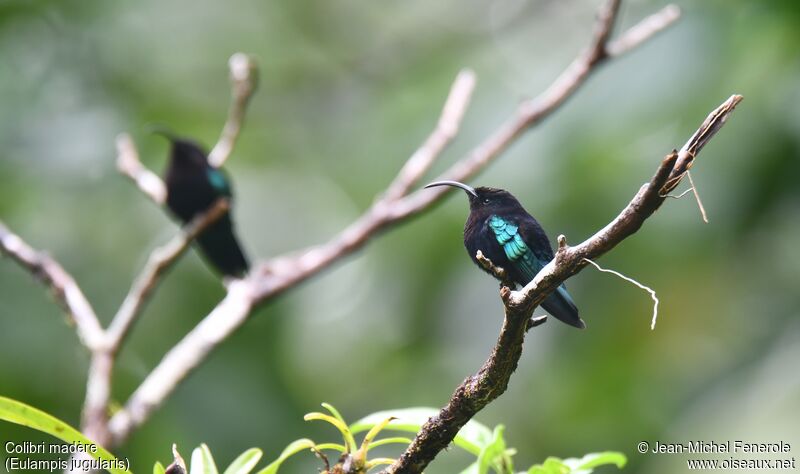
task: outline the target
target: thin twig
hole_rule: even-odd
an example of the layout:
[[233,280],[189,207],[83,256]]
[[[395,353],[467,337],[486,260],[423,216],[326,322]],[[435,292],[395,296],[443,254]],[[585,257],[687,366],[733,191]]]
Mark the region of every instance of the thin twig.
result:
[[386,191],[385,198],[390,201],[398,199],[406,195],[411,187],[422,177],[441,153],[456,135],[471,98],[476,82],[475,74],[472,70],[466,69],[460,72],[453,83],[436,127],[425,141],[407,161]]
[[508,274],[504,268],[496,266],[493,263],[489,258],[485,256],[481,250],[477,250],[476,257],[477,261],[492,275],[501,282],[502,286],[513,287],[513,283],[509,279]]
[[141,163],[137,149],[130,135],[123,133],[118,136],[116,142],[118,156],[117,157],[117,167],[120,173],[130,178],[137,186],[140,190],[158,205],[162,205],[166,202],[167,192],[165,184],[160,177],[148,169]]
[[641,21],[614,40],[609,42],[606,47],[606,51],[609,56],[618,56],[627,52],[637,47],[642,43],[670,26],[680,18],[681,13],[680,8],[676,5],[670,4]]
[[603,268],[591,259],[585,258],[583,259],[600,271],[610,273],[641,288],[649,293],[654,302],[653,309],[653,314],[651,320],[651,330],[655,329],[656,322],[658,315],[658,310],[659,300],[654,290],[647,286],[642,284],[635,280],[613,270]]
[[693,193],[693,195],[700,211],[703,220],[707,225],[708,221],[706,212],[698,193],[697,189],[691,175],[690,170],[685,173],[689,180],[690,184],[690,188],[684,191],[678,195],[668,194],[661,194],[661,196],[666,198],[681,199],[689,193]]
[[209,154],[208,161],[213,167],[221,167],[231,154],[241,130],[247,106],[257,86],[258,78],[258,70],[253,58],[243,53],[235,53],[229,60],[230,79],[232,86],[231,102],[228,117],[223,129],[219,140]]
[[681,194],[677,195],[669,194],[663,195],[663,197],[668,198],[677,199],[675,200],[680,199],[682,198],[689,193],[693,191],[692,190],[691,188],[683,191]]
[[29,272],[51,290],[55,300],[66,313],[75,325],[81,344],[91,351],[96,350],[103,347],[105,341],[103,331],[95,312],[91,305],[74,279],[58,262],[45,253],[34,249],[21,238],[0,222],[0,253],[9,257]]
[[549,316],[545,315],[539,316],[534,316],[529,319],[526,328],[526,332],[547,322]]
[[691,174],[691,172],[687,170],[686,174],[689,181],[691,187],[690,189],[693,193],[697,204],[702,216],[703,221],[707,224],[709,223],[706,211],[698,193],[697,188],[694,183]]
[[163,246],[156,249],[151,253],[144,268],[133,284],[129,292],[109,326],[107,331],[112,351],[118,350],[141,310],[161,276],[173,265],[188,248],[194,239],[206,229],[229,211],[229,200],[224,198],[219,200],[206,211],[196,217],[184,227],[180,234]]
[[[114,442],[120,443],[161,404],[185,377],[201,363],[215,347],[246,321],[252,308],[279,295],[361,248],[374,236],[387,228],[422,212],[441,200],[446,194],[445,187],[410,193],[394,200],[380,198],[358,219],[326,243],[305,249],[293,254],[274,258],[257,266],[245,280],[238,281],[222,302],[191,331],[170,350],[109,422]],[[531,101],[523,102],[512,117],[443,174],[440,179],[465,180],[481,171],[514,142],[524,131],[551,114],[584,83],[590,74],[609,56],[595,53],[603,50],[594,41],[544,93]],[[596,28],[595,40],[606,38],[614,19],[619,2],[611,1],[603,11],[613,13],[601,15],[602,22]]]

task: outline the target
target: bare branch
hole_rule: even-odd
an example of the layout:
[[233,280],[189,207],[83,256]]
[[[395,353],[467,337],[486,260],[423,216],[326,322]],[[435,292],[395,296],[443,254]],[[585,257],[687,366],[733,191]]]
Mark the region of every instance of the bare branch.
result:
[[113,369],[116,355],[145,303],[162,275],[175,263],[197,236],[229,211],[229,201],[223,198],[219,200],[206,212],[198,216],[185,226],[182,232],[167,244],[152,252],[142,272],[136,280],[110,325],[104,334],[106,341],[102,349],[93,350],[87,378],[87,384],[81,425],[83,432],[100,444],[107,444],[111,439],[108,423],[108,408],[110,400]]
[[651,320],[651,330],[654,330],[657,321],[659,300],[654,290],[647,286],[642,284],[637,281],[622,274],[616,271],[608,269],[602,267],[592,260],[585,258],[584,260],[595,267],[599,271],[612,274],[624,280],[633,284],[649,293],[654,302],[653,313]]
[[730,114],[742,99],[742,95],[733,95],[709,114],[701,126],[684,145],[678,153],[677,162],[669,178],[661,191],[661,194],[666,194],[675,189],[685,173],[690,169],[697,154],[724,124]]
[[649,16],[634,26],[629,29],[618,38],[612,41],[607,44],[606,51],[609,56],[618,56],[627,52],[637,47],[642,43],[661,31],[672,25],[676,21],[680,18],[681,13],[680,9],[677,5],[669,4],[656,13]]
[[[406,164],[392,185],[394,190],[383,195],[359,218],[326,243],[308,248],[294,254],[274,258],[257,266],[245,280],[237,281],[223,301],[170,351],[146,378],[124,406],[109,422],[114,442],[121,442],[157,408],[185,377],[204,360],[209,353],[249,317],[251,309],[295,286],[359,249],[380,232],[426,210],[445,196],[447,188],[439,188],[406,194],[448,142],[447,128],[440,125],[462,115],[460,103],[465,107],[472,87],[468,72],[466,78],[459,76],[448,100],[452,107],[446,107],[439,126],[429,139],[412,158],[416,163]],[[605,46],[619,7],[619,1],[611,0],[603,7],[591,44],[555,81],[543,94],[530,101],[523,102],[512,117],[443,174],[440,179],[466,180],[486,167],[527,129],[558,109],[608,56]],[[508,334],[525,333],[530,315]],[[538,325],[544,320],[537,320],[529,324]],[[511,292],[506,288],[504,294],[510,297]]]
[[[509,295],[501,294],[505,309],[505,318],[498,340],[489,358],[475,375],[468,378],[456,389],[446,406],[435,416],[429,419],[397,462],[384,471],[393,474],[420,474],[440,451],[446,448],[464,424],[485,406],[504,392],[512,374],[516,368],[521,354],[525,333],[534,309],[553,291],[568,278],[581,270],[590,260],[607,252],[639,229],[644,221],[656,211],[666,198],[659,192],[671,178],[680,164],[678,152],[674,151],[663,160],[652,180],[643,186],[619,216],[597,233],[576,247],[569,247],[564,238],[559,237],[559,248],[557,256],[540,271],[532,281],[519,291],[511,291]],[[724,111],[715,116],[715,122],[722,125],[734,107],[727,107]],[[707,120],[695,136],[709,125]]]
[[150,255],[146,264],[141,273],[137,278],[108,328],[108,336],[112,352],[118,350],[124,339],[161,276],[173,265],[188,248],[193,240],[212,224],[228,212],[230,205],[228,199],[219,200],[205,212],[197,216],[183,228],[182,232],[165,245],[154,250]]
[[120,172],[131,179],[141,191],[157,204],[162,205],[166,202],[167,192],[165,184],[160,177],[148,169],[141,163],[137,149],[130,135],[123,133],[118,136],[116,142],[118,156],[117,157],[117,167]]
[[424,424],[412,442],[398,460],[382,472],[394,474],[420,474],[437,454],[448,446],[461,428],[482,408],[505,392],[511,376],[516,369],[522,350],[523,341],[528,328],[541,324],[544,320],[531,320],[531,313],[523,310],[518,306],[511,306],[505,303],[505,316],[499,337],[489,357],[476,374],[465,379],[456,389],[447,404]]
[[94,310],[73,278],[58,262],[45,253],[34,249],[0,222],[0,253],[9,257],[29,272],[51,290],[54,298],[75,324],[78,336],[82,344],[91,351],[101,348],[104,344],[104,334]]
[[501,267],[495,266],[491,260],[483,254],[481,250],[478,250],[476,254],[476,258],[481,265],[485,269],[497,279],[500,281],[502,286],[511,288],[515,285],[513,283],[509,278],[505,269]]
[[549,316],[545,315],[535,316],[530,318],[526,326],[526,332],[547,322]]
[[87,376],[86,389],[81,419],[81,431],[88,437],[100,445],[105,445],[109,442],[108,421],[109,403],[111,399],[111,384],[115,359],[112,351],[107,348],[92,352]]
[[252,283],[246,279],[233,281],[229,287],[227,296],[218,304],[216,308],[166,354],[163,359],[131,396],[123,409],[117,412],[108,423],[113,444],[119,444],[137,427],[142,424],[188,374],[193,368],[200,364],[211,351],[234,331],[245,322],[251,310],[254,299],[252,292]]
[[[639,24],[619,36],[623,39],[636,32],[636,41],[627,41],[630,47],[618,49],[612,53],[609,49],[613,42],[607,45],[602,42],[607,41],[619,8],[619,1],[611,0],[606,2],[600,11],[592,42],[556,79],[546,90],[535,98],[521,103],[512,117],[500,126],[496,131],[464,157],[439,176],[435,180],[452,180],[465,182],[482,170],[503,152],[523,132],[547,117],[561,106],[588,79],[589,75],[608,59],[622,54],[638,46],[658,32],[659,28],[645,28]],[[391,213],[393,219],[400,219],[418,213],[436,202],[452,189],[447,187],[413,193],[393,207]],[[664,18],[663,27],[668,26],[678,18],[678,11],[662,10],[661,14]]]
[[258,70],[254,60],[244,53],[236,53],[229,59],[230,78],[232,86],[232,92],[228,118],[224,126],[219,140],[209,154],[208,161],[213,167],[221,167],[231,154],[242,127],[247,106],[257,86],[258,78]]
[[395,200],[407,194],[409,190],[425,173],[441,153],[456,135],[471,98],[476,82],[475,74],[472,70],[467,69],[460,71],[453,84],[436,127],[427,139],[405,164],[389,187],[385,195],[386,200]]

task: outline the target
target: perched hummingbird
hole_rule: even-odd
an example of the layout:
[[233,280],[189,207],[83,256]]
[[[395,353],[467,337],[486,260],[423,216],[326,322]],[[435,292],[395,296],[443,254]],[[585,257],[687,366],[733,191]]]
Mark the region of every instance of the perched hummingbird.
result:
[[[162,131],[156,131],[168,139],[171,144],[170,158],[166,171],[164,180],[167,188],[167,207],[185,224],[201,213],[209,209],[220,197],[232,197],[231,187],[227,177],[222,170],[211,166],[208,162],[206,153],[194,142],[176,137]],[[208,261],[217,271],[226,276],[242,278],[248,270],[248,263],[233,232],[233,226],[230,213],[226,213],[197,237],[196,241]]]
[[[473,188],[465,184],[454,181],[438,181],[426,185],[425,188],[444,185],[462,188],[467,194],[470,206],[470,213],[464,227],[464,244],[472,260],[481,268],[486,270],[478,261],[476,255],[479,249],[495,266],[505,269],[509,277],[517,284],[523,286],[530,282],[541,269],[554,258],[554,253],[548,238],[539,223],[527,212],[513,195],[505,190],[486,187]],[[548,312],[566,324],[583,329],[585,324],[578,314],[578,310],[563,284],[540,305]]]

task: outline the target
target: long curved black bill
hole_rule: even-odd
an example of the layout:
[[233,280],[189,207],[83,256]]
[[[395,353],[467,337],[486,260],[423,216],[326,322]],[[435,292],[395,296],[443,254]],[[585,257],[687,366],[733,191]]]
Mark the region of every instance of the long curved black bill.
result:
[[155,123],[145,125],[144,129],[149,133],[163,137],[172,142],[178,141],[179,137],[167,126],[162,124]]
[[428,184],[423,188],[429,188],[439,186],[449,186],[461,188],[469,194],[474,197],[478,197],[475,189],[463,183],[455,181],[447,180],[438,181]]

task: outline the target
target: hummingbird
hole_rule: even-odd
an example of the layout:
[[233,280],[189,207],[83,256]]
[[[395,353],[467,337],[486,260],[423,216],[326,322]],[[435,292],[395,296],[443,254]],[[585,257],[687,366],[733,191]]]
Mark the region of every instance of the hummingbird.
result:
[[[522,206],[512,194],[505,190],[487,187],[472,187],[456,181],[438,181],[426,185],[425,189],[436,186],[450,186],[459,188],[465,191],[469,200],[470,212],[464,227],[464,244],[470,257],[480,268],[489,273],[478,261],[476,255],[479,250],[496,266],[503,268],[514,283],[523,286],[530,282],[541,269],[554,258],[553,249],[543,228]],[[577,308],[563,283],[550,295],[544,301],[541,306],[549,313],[563,322],[581,329],[585,328],[585,323],[579,316]]]
[[[210,165],[205,151],[196,143],[190,140],[177,137],[161,129],[155,132],[168,139],[171,145],[170,155],[164,178],[167,191],[166,203],[171,212],[185,224],[208,209],[220,198],[232,198],[232,190],[230,182],[224,171]],[[243,278],[250,267],[233,232],[233,223],[229,212],[207,227],[197,238],[196,242],[208,262],[221,274],[228,277]]]

